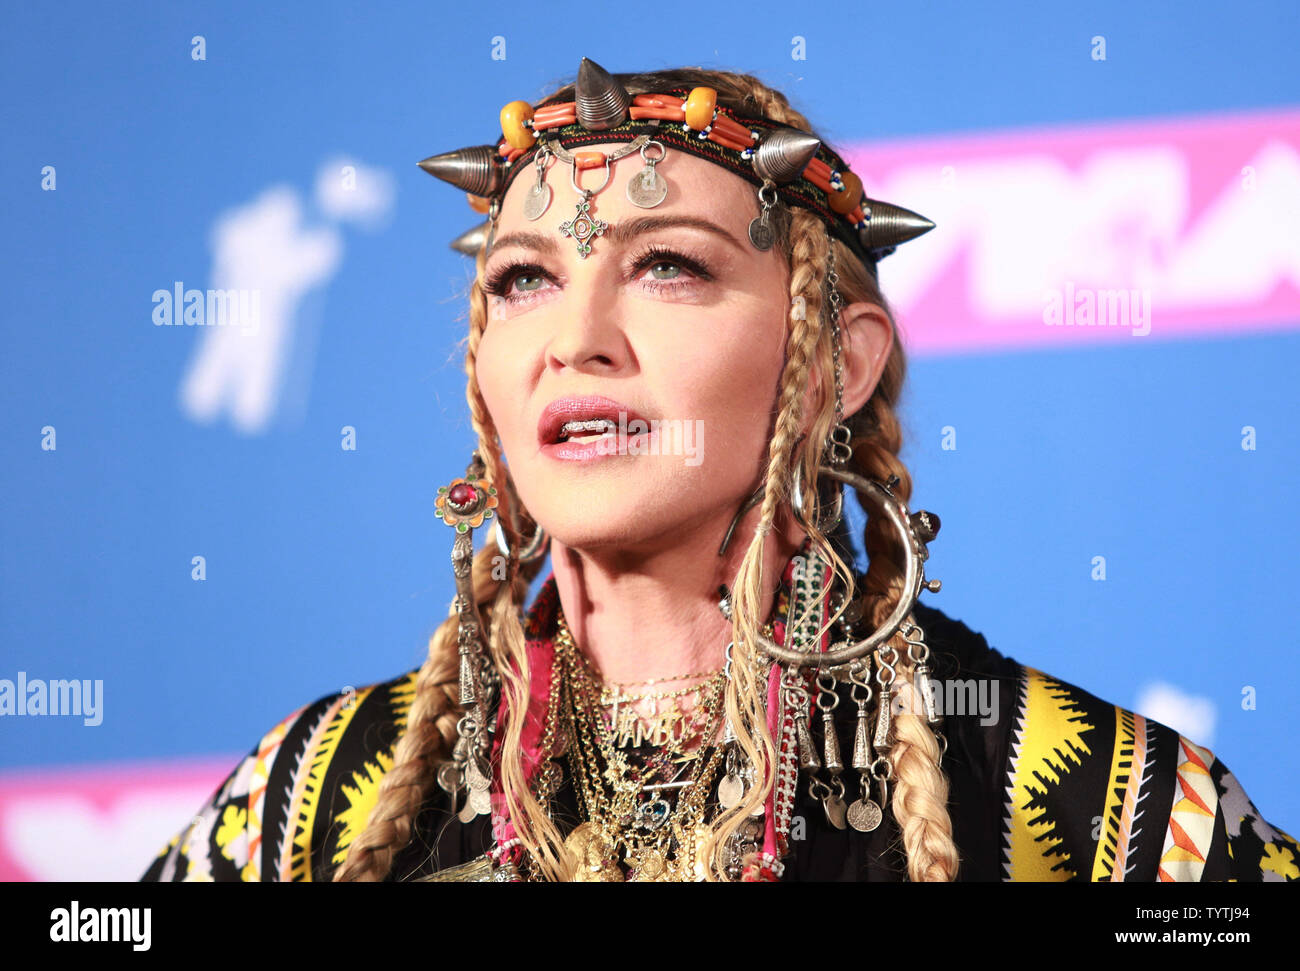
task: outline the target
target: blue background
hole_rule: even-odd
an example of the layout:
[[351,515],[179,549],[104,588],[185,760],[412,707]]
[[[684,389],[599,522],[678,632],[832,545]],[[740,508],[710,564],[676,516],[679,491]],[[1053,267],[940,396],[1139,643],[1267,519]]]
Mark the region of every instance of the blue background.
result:
[[[585,54],[614,72],[690,64],[746,70],[785,90],[832,142],[1298,105],[1296,3],[1176,3],[1059,5],[931,3],[809,6],[752,3],[587,5],[570,11],[538,5],[325,4],[7,5],[0,40],[3,371],[0,375],[0,676],[104,679],[104,724],[89,730],[76,719],[5,719],[0,725],[0,768],[245,752],[275,721],[312,698],[415,668],[452,595],[446,530],[431,514],[434,488],[462,471],[471,445],[459,348],[470,263],[446,244],[474,221],[460,194],[435,185],[413,162],[433,153],[493,139],[499,106],[570,78]],[[1290,711],[1300,697],[1291,602],[1297,582],[1295,373],[1300,333],[913,358],[903,408],[916,507],[944,517],[929,569],[945,586],[930,602],[982,632],[1003,652],[1129,707],[1142,683],[1161,679],[1216,703],[1215,749],[1273,824],[1300,829]],[[346,228],[343,267],[303,308],[314,355],[293,399],[260,437],[190,422],[177,407],[177,386],[198,336],[193,329],[153,327],[151,293],[175,280],[206,287],[213,219],[279,182],[309,194],[318,164],[339,151],[397,174],[395,215],[380,233]],[[1108,38],[1103,66],[1087,57],[1092,35]],[[58,191],[40,191],[40,168],[57,165]],[[940,428],[958,425],[959,449],[940,450]],[[207,582],[190,580],[190,557],[207,557]],[[43,425],[58,428],[58,451],[39,449]],[[807,61],[790,60],[791,36],[807,37]],[[1258,450],[1240,450],[1244,424],[1258,427]],[[1107,582],[1090,579],[1092,556],[1107,556]],[[357,428],[357,451],[339,449],[341,426]],[[1242,685],[1258,688],[1258,709],[1241,709]],[[190,37],[205,36],[207,60],[191,60]],[[492,36],[507,37],[507,60],[491,60]]]

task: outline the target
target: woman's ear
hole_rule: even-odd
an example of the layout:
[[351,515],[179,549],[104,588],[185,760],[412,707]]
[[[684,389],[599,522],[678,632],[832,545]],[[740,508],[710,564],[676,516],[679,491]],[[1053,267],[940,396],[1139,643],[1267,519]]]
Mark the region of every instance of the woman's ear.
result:
[[841,359],[843,371],[843,412],[846,416],[854,414],[869,400],[879,381],[893,346],[894,329],[889,317],[879,305],[866,302],[857,302],[840,308]]
[[[857,412],[872,395],[891,352],[894,335],[892,323],[881,307],[873,303],[859,302],[840,308],[841,361],[843,382],[842,414],[849,416]],[[823,388],[833,389],[833,376],[823,386],[821,374],[825,361],[820,355],[813,364],[805,394],[802,425],[805,434],[813,421],[813,410],[817,405]],[[824,393],[834,394],[832,389]]]

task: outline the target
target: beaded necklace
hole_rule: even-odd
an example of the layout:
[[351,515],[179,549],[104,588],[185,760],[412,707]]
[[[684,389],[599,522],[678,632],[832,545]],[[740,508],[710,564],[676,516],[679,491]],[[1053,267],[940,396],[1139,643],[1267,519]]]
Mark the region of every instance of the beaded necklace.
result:
[[[585,792],[571,754],[575,746],[591,755],[582,755],[583,778],[604,781],[604,771],[592,758],[600,746],[598,729],[590,721],[584,737],[583,719],[573,717],[575,678],[564,655],[568,649],[581,658],[564,624],[553,581],[548,582],[530,614],[527,644],[534,702],[542,707],[527,719],[521,739],[526,778],[543,806],[559,788],[561,754],[574,770],[574,790],[588,819],[568,836],[565,847],[589,868],[577,880],[701,880],[706,863],[697,853],[709,829],[704,815],[725,747],[716,745],[705,758],[691,760],[690,790],[680,794],[674,815],[680,814],[666,858],[657,843],[635,840],[628,875],[607,850],[610,842],[590,827],[590,804],[604,805],[595,791]],[[777,746],[776,783],[753,827],[746,827],[753,848],[737,856],[731,872],[745,882],[778,881],[783,873],[799,771],[798,726],[807,727],[809,712],[796,698],[808,689],[808,679],[773,662],[767,672],[767,728]],[[830,577],[829,567],[805,547],[801,570],[794,572],[798,556],[788,565],[766,634],[780,644],[802,633],[786,629],[786,618],[805,617],[809,607],[823,619],[830,605],[822,582]],[[523,879],[520,868],[536,873],[516,834],[497,779],[492,792],[494,847],[487,853],[494,867],[482,879],[507,881]],[[497,713],[493,765],[499,767],[507,706],[503,701]],[[652,753],[637,770],[643,779],[665,771],[661,753]],[[703,738],[714,739],[721,723],[720,693],[715,724]],[[588,711],[599,711],[599,691],[594,681]],[[820,643],[807,645],[814,650],[825,650],[830,636],[824,634]],[[689,830],[680,824],[688,816],[695,823]],[[553,624],[554,636],[544,633]]]

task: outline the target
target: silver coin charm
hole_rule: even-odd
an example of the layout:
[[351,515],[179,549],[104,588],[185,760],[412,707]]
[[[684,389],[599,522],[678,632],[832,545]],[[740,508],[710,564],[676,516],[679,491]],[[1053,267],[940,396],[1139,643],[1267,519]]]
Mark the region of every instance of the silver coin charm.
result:
[[540,218],[548,209],[552,199],[552,189],[546,182],[538,182],[530,188],[525,196],[523,204],[523,213],[526,219],[534,221]]
[[729,774],[720,782],[718,791],[720,804],[724,809],[729,810],[738,805],[743,799],[745,786],[742,779],[737,774]]
[[774,233],[765,215],[754,218],[749,225],[748,234],[752,245],[762,251],[770,250],[775,241]]
[[475,759],[470,759],[467,766],[466,774],[469,788],[473,791],[478,791],[485,792],[489,790],[491,785],[491,780],[482,771]]
[[876,829],[882,820],[882,812],[880,808],[875,802],[870,800],[858,799],[847,809],[847,822],[856,830],[860,832],[870,832]]
[[[628,201],[641,208],[654,208],[664,201],[668,192],[668,182],[656,173],[656,164],[666,156],[666,148],[661,142],[651,139],[640,145],[640,153],[644,163],[642,170],[629,181],[626,191]],[[648,150],[658,149],[658,154],[652,155]]]
[[468,806],[472,808],[475,814],[489,814],[491,811],[491,799],[489,791],[485,789],[471,789],[469,795]]
[[775,183],[765,178],[763,186],[759,189],[757,194],[761,213],[749,223],[748,234],[752,245],[761,251],[770,250],[775,241],[775,234],[771,222],[771,213],[778,201]]
[[648,165],[628,182],[626,193],[628,201],[641,208],[654,208],[663,202],[668,193],[668,182],[657,174],[653,165]]

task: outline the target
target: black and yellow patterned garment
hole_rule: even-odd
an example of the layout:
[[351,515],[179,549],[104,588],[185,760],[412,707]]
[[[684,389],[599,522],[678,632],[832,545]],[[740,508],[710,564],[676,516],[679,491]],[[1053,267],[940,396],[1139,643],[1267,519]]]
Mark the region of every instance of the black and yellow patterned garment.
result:
[[[950,781],[949,808],[961,861],[958,879],[971,881],[1300,881],[1300,850],[1294,838],[1264,821],[1230,771],[1212,753],[1167,727],[1002,656],[963,624],[918,603],[914,616],[924,630],[947,703],[945,771]],[[386,683],[325,697],[291,714],[262,738],[186,828],[156,857],[143,879],[168,881],[255,880],[328,880],[365,824],[413,699],[415,671]],[[907,874],[893,817],[869,834],[834,828],[801,775],[783,880],[899,881]],[[408,847],[397,855],[390,880],[410,880],[474,859],[492,847],[488,815],[460,824],[447,795],[433,785]],[[553,576],[545,582],[528,615],[528,637],[550,636],[558,600]],[[578,822],[568,772],[552,812],[563,832]],[[836,710],[841,751],[851,751],[856,708],[845,695]],[[814,738],[821,749],[821,718],[813,718]],[[789,609],[785,586],[776,607]],[[950,699],[967,698],[962,714]]]

